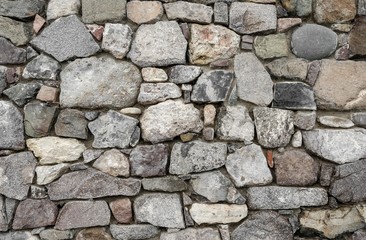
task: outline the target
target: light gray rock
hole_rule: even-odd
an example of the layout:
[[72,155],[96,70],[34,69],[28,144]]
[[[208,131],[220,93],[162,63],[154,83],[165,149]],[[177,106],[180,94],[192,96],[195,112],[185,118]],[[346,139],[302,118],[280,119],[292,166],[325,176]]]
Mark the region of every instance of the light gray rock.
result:
[[294,116],[294,125],[299,128],[303,130],[310,130],[314,128],[316,121],[316,115],[317,117],[316,111],[297,111]]
[[164,82],[168,80],[168,77],[166,73],[163,69],[159,68],[148,67],[146,68],[142,68],[141,73],[144,80],[144,81],[149,82]]
[[43,30],[40,35],[32,39],[31,43],[34,47],[47,53],[53,56],[57,60],[61,62],[77,57],[87,57],[94,54],[99,51],[99,46],[93,39],[82,22],[74,15],[70,16],[62,17],[56,20]]
[[20,112],[11,102],[7,101],[0,101],[0,114],[1,118],[0,131],[0,149],[10,149],[19,150],[24,148],[24,135],[23,120],[23,116]]
[[185,57],[187,46],[187,42],[177,22],[173,21],[159,21],[158,23],[152,24],[141,25],[136,32],[135,35],[130,52],[129,51],[128,56],[132,61],[132,62],[141,67],[156,66],[166,66],[176,64],[185,64]]
[[85,117],[84,113],[78,110],[74,109],[63,109],[59,114],[57,120],[55,124],[55,131],[56,135],[66,137],[76,138],[83,139],[87,139],[88,137],[88,133],[87,126],[88,122]]
[[94,23],[115,22],[119,22],[126,17],[126,0],[104,0],[102,5],[99,0],[81,0],[82,6],[82,19],[84,23]]
[[219,24],[228,25],[229,19],[228,4],[224,2],[215,2],[214,5],[214,22],[215,24]]
[[358,0],[358,4],[356,5],[358,5],[358,9],[357,11],[358,15],[360,15],[365,16],[366,14],[366,1],[364,0]]
[[107,23],[104,28],[102,44],[102,49],[106,51],[111,53],[114,57],[120,59],[124,58],[127,54],[129,50],[132,38],[132,34],[133,32],[131,28],[127,25],[121,24],[117,24]]
[[237,205],[215,204],[209,204],[193,203],[189,211],[193,219],[198,225],[205,224],[216,224],[218,223],[222,224],[239,222],[246,217],[248,213],[248,209],[246,205]]
[[52,20],[61,17],[74,14],[78,14],[81,6],[80,1],[81,0],[50,0],[47,6],[47,20]]
[[184,240],[182,239],[197,240],[207,239],[214,240],[221,240],[219,231],[217,229],[207,228],[188,228],[175,232],[163,232],[160,237],[160,240]]
[[159,102],[162,102],[168,99],[173,99],[178,98],[182,96],[182,93],[180,89],[176,84],[172,83],[142,83],[141,85],[139,94],[137,100],[140,104],[155,104]]
[[366,130],[362,129],[336,130],[334,129],[317,129],[310,131],[303,131],[303,141],[306,149],[327,160],[340,164],[354,162],[366,156]]
[[328,198],[327,191],[322,188],[303,188],[289,187],[268,186],[264,187],[252,187],[248,189],[248,207],[251,209],[292,209],[309,206],[322,206],[328,204]]
[[53,106],[48,106],[47,104],[43,103],[36,102],[32,102],[27,104],[24,108],[24,123],[25,131],[26,135],[33,137],[43,137],[47,135],[51,127],[57,108]]
[[302,145],[302,135],[301,131],[296,131],[293,136],[291,142],[292,147],[297,148],[301,147]]
[[61,69],[61,65],[54,59],[44,54],[41,54],[28,63],[25,68],[23,72],[23,78],[29,79],[30,78],[37,79],[56,80],[58,74]]
[[6,233],[0,233],[0,235],[1,239],[6,240],[39,240],[39,238],[35,235],[34,235],[29,231],[10,231]]
[[301,82],[279,82],[274,85],[274,97],[272,105],[274,107],[293,110],[316,110],[316,106],[313,89],[308,85]]
[[6,0],[2,0],[0,1],[1,5],[0,10],[0,15],[3,16],[13,17],[22,19],[32,17],[44,9],[46,2],[45,0],[33,0],[35,1],[21,0],[12,1]]
[[268,184],[272,182],[272,176],[270,170],[267,165],[267,160],[263,153],[261,147],[255,144],[250,144],[252,145],[245,146],[237,150],[233,153],[228,155],[225,166],[230,176],[233,180],[236,186],[239,187],[258,185],[264,185]]
[[93,167],[101,171],[116,177],[119,176],[125,177],[129,177],[130,173],[130,165],[128,159],[128,157],[116,149],[106,150],[93,164]]
[[110,229],[112,236],[117,240],[132,240],[149,239],[154,237],[160,233],[159,229],[153,225],[145,224],[123,225],[111,224]]
[[254,54],[255,53],[242,53],[235,56],[234,61],[234,66],[235,74],[237,81],[237,94],[240,99],[253,103],[260,106],[266,106],[270,104],[273,99],[273,83],[269,74],[263,65]]
[[183,218],[182,209],[182,205],[180,201],[180,195],[176,194],[150,193],[152,194],[145,194],[141,195],[135,199],[133,207],[134,207],[135,219],[137,222],[142,223],[146,222],[151,224],[155,226],[171,228],[185,228],[185,224]]
[[349,119],[341,117],[333,116],[319,116],[318,118],[318,122],[325,126],[336,128],[350,128],[354,126],[355,124]]
[[56,179],[58,178],[65,173],[66,173],[69,168],[70,165],[69,164],[61,163],[62,164],[58,164],[50,166],[37,166],[35,170],[37,174],[37,184],[40,185],[45,185],[52,182]]
[[101,150],[91,149],[86,149],[83,153],[84,162],[87,163],[88,163],[96,159],[101,156],[101,154],[105,151]]
[[30,46],[29,45],[26,49],[26,59],[29,60],[30,60],[38,56],[39,56],[38,52],[35,50]]
[[9,39],[12,43],[16,45],[16,46],[25,45],[28,43],[31,38],[32,31],[31,29],[31,25],[29,24],[14,20],[10,18],[0,16],[0,36]]
[[107,148],[112,147],[125,148],[130,146],[133,136],[134,132],[138,129],[137,124],[138,126],[139,121],[134,118],[124,115],[110,109],[107,113],[100,116],[95,120],[89,123],[88,126],[91,132],[94,136],[94,140],[92,146],[95,148]]
[[172,174],[187,174],[193,172],[200,172],[207,171],[218,168],[224,165],[225,163],[227,152],[227,144],[222,142],[209,143],[201,141],[191,141],[193,142],[181,143],[179,142],[174,144],[171,154],[169,172]]
[[63,240],[72,239],[73,235],[72,231],[70,230],[60,231],[62,230],[48,229],[44,229],[46,230],[42,230],[39,235],[42,240]]
[[271,34],[263,36],[259,36],[255,37],[253,46],[255,51],[255,53],[259,58],[264,59],[269,59],[281,57],[285,57],[289,55],[289,48],[287,40],[287,37],[285,33],[280,33],[276,34]]
[[211,23],[213,14],[213,10],[212,7],[204,5],[204,4],[193,3],[182,1],[178,1],[176,2],[168,3],[164,4],[165,11],[168,19],[171,20],[179,20],[185,22],[191,22],[202,23],[206,24]]
[[171,66],[169,73],[169,81],[178,84],[182,84],[191,82],[198,78],[201,75],[202,71],[201,67],[197,66],[177,65],[172,67]]
[[174,192],[185,191],[188,187],[186,183],[181,179],[175,176],[166,176],[168,177],[150,178],[146,178],[142,179],[142,185],[145,190],[150,191]]
[[109,57],[91,58],[78,59],[67,65],[60,75],[61,79],[61,85],[60,104],[64,107],[100,108],[106,107],[111,108],[120,108],[133,106],[136,102],[139,88],[142,81],[140,73],[137,67],[130,63],[113,59]]
[[4,90],[3,94],[10,98],[15,104],[21,107],[32,99],[33,99],[41,87],[41,84],[37,82],[30,82],[28,83],[19,83],[11,87]]
[[308,65],[307,61],[304,60],[299,58],[287,59],[289,58],[281,58],[273,61],[267,64],[266,65],[266,66],[271,74],[272,75],[279,78],[296,79],[301,80],[305,80],[307,76],[308,69]]
[[0,64],[22,64],[26,62],[26,50],[22,48],[15,47],[11,42],[6,39],[2,37],[0,37]]

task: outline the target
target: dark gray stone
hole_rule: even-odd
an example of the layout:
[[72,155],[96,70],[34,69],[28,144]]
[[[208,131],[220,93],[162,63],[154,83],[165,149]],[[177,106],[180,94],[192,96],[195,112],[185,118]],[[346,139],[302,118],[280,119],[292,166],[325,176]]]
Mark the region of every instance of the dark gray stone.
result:
[[25,0],[0,0],[0,16],[5,16],[23,19],[35,16],[36,14],[41,12],[44,8],[46,4],[46,0],[31,0],[33,1]]
[[22,48],[15,47],[11,42],[6,39],[2,37],[0,37],[0,64],[22,64],[26,62],[26,50]]
[[149,239],[154,237],[160,233],[160,230],[156,227],[152,225],[146,224],[123,225],[112,224],[111,223],[110,229],[112,236],[117,240],[134,240]]
[[29,45],[26,49],[26,53],[27,57],[26,55],[27,61],[28,61],[38,56],[39,56],[38,52],[35,50],[30,46]]
[[202,71],[201,67],[197,66],[177,65],[172,67],[171,66],[169,73],[169,81],[174,83],[179,84],[188,83],[193,81],[201,75]]
[[316,105],[313,91],[311,87],[303,83],[299,82],[280,82],[275,84],[274,89],[274,97],[272,105],[274,107],[287,109],[294,110],[316,110]]
[[0,95],[1,95],[3,91],[7,86],[7,72],[8,68],[4,66],[0,66]]
[[24,136],[23,121],[23,117],[19,110],[10,102],[6,101],[0,101],[0,114],[1,118],[0,131],[1,132],[0,139],[0,149],[10,149],[19,150],[24,148]]
[[293,52],[296,56],[310,60],[315,60],[325,58],[329,56],[336,50],[337,44],[337,34],[330,29],[320,25],[312,24],[305,24],[294,31],[292,35],[292,39],[291,43]]
[[36,199],[44,199],[48,197],[47,191],[45,187],[44,186],[40,186],[32,185],[30,188],[31,198]]
[[101,5],[99,0],[81,0],[82,10],[82,19],[84,23],[94,23],[115,22],[119,22],[126,17],[126,0],[105,0]]
[[357,113],[352,113],[351,117],[354,124],[357,126],[361,127],[366,128],[366,112],[355,112]]
[[23,77],[27,79],[31,78],[36,79],[47,79],[56,80],[58,73],[61,69],[61,65],[55,60],[47,55],[41,54],[28,63],[25,68],[23,72]]
[[52,125],[53,121],[57,108],[54,106],[48,106],[47,104],[38,102],[28,103],[24,108],[24,122],[25,132],[28,136],[33,137],[43,137],[47,135]]
[[20,107],[24,105],[32,99],[38,92],[42,85],[40,83],[36,82],[31,82],[29,83],[19,83],[3,91],[3,94],[10,98],[13,101]]
[[84,118],[84,113],[78,110],[74,109],[63,109],[59,114],[57,120],[55,124],[55,131],[56,135],[65,137],[69,137],[83,139],[87,139],[88,137],[88,132],[87,127],[88,121]]
[[152,178],[144,178],[142,181],[142,185],[145,190],[150,191],[174,192],[184,191],[187,190],[187,185],[184,181],[179,178],[175,176],[166,176],[168,177]]
[[214,7],[214,22],[215,24],[219,24],[228,25],[229,17],[228,8],[228,4],[224,2],[215,2]]

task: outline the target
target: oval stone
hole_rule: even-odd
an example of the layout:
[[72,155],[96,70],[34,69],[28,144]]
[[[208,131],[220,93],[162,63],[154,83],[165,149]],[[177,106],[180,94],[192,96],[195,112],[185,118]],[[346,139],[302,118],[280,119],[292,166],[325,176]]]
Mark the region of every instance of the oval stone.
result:
[[327,57],[333,53],[336,49],[337,45],[337,34],[330,29],[316,24],[306,24],[294,31],[291,42],[292,46],[292,50],[294,54],[298,57],[303,58],[310,60],[314,60],[321,59]]

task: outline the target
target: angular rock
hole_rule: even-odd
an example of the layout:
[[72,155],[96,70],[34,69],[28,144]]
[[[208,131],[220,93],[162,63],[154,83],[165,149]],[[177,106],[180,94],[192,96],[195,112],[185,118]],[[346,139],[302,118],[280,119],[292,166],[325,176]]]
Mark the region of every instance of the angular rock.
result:
[[88,163],[96,159],[101,156],[101,155],[104,151],[102,150],[88,149],[83,152],[84,163]]
[[201,75],[202,71],[201,67],[197,66],[177,65],[170,68],[169,75],[169,81],[174,83],[177,84],[182,84],[191,82],[198,78]]
[[56,80],[58,73],[61,69],[61,65],[55,60],[47,55],[41,54],[28,63],[25,68],[23,72],[23,78],[29,79],[30,78],[35,79]]
[[84,113],[78,110],[74,109],[63,109],[59,114],[57,120],[55,124],[55,131],[56,135],[66,137],[70,137],[82,139],[87,139],[88,137],[88,132],[87,127],[88,121],[84,118]]
[[51,87],[44,85],[42,85],[36,97],[36,99],[40,100],[41,101],[50,102],[54,103],[57,102],[58,96],[58,92],[59,92],[58,88]]
[[292,147],[297,148],[301,147],[302,145],[302,135],[301,131],[296,131],[293,136],[291,142]]
[[73,233],[72,232],[68,230],[64,231],[52,229],[44,229],[46,230],[42,230],[39,235],[42,240],[61,240],[72,239],[73,235]]
[[308,60],[315,60],[325,58],[329,56],[336,50],[337,44],[337,34],[330,29],[320,25],[312,24],[305,24],[294,31],[292,35],[291,46],[292,44],[292,50],[295,55],[300,58],[304,58]]
[[30,39],[32,34],[30,25],[19,21],[16,21],[10,18],[0,16],[0,36],[9,39],[11,42],[17,46],[22,45],[26,45]]
[[189,44],[189,59],[192,64],[198,64],[203,65],[214,62],[221,59],[228,59],[234,56],[239,50],[240,36],[234,32],[222,26],[216,25],[205,25],[191,24],[191,36]]
[[316,111],[297,111],[294,116],[294,125],[299,128],[303,130],[310,130],[314,128],[316,121]]
[[153,23],[159,20],[160,20],[164,13],[164,9],[162,3],[158,1],[131,1],[133,2],[128,2],[126,6],[127,10],[127,18],[133,22],[137,24],[149,23]]
[[149,194],[143,194],[136,198],[134,202],[134,206],[135,220],[140,223],[147,222],[155,226],[171,228],[185,228],[185,224],[183,219],[182,210],[182,206],[180,200],[180,196],[177,194],[170,194],[154,193]]
[[107,232],[105,228],[93,227],[95,228],[89,228],[81,230],[77,235],[75,239],[76,240],[89,240],[93,239],[104,240],[113,240],[112,236]]
[[248,209],[246,205],[236,205],[214,204],[206,204],[194,203],[190,209],[190,213],[193,219],[198,225],[202,224],[233,223],[238,222],[246,217],[248,213]]
[[269,70],[270,74],[278,78],[282,78],[304,80],[306,79],[308,70],[308,64],[305,60],[298,58],[289,59],[287,58],[281,58],[273,61],[267,64],[266,65],[266,66]]
[[215,24],[219,24],[228,25],[229,20],[229,16],[228,7],[227,3],[223,2],[215,2],[214,7],[214,22]]
[[26,62],[26,50],[22,48],[15,47],[11,42],[6,39],[2,37],[0,37],[0,64],[22,64]]
[[275,58],[280,57],[285,57],[289,55],[289,46],[288,46],[286,34],[282,33],[278,33],[280,34],[274,34],[263,36],[259,36],[255,38],[254,43],[254,49],[257,56],[263,59]]
[[80,6],[81,8],[80,0],[50,0],[47,7],[47,20],[52,20],[61,17],[74,14],[78,14],[79,12]]
[[168,80],[168,77],[166,73],[163,69],[150,67],[146,67],[148,68],[143,68],[141,71],[142,76],[145,82],[164,82]]
[[354,126],[354,123],[349,119],[341,117],[333,116],[320,116],[319,118],[318,116],[318,121],[323,125],[330,127],[339,128],[350,128]]
[[158,232],[160,232],[158,228],[152,225],[146,224],[145,224],[123,225],[112,224],[110,227],[110,230],[113,237],[117,240],[126,240],[124,239],[132,240],[149,239],[154,237],[160,233]]
[[128,177],[130,174],[130,165],[128,159],[128,157],[126,156],[118,150],[116,149],[106,150],[93,164],[93,167],[103,172],[111,175],[117,177],[117,176]]
[[262,106],[266,106],[270,104],[273,99],[273,83],[270,76],[262,64],[253,53],[242,53],[235,56],[234,61],[234,66],[235,74],[237,82],[237,93],[239,98],[246,101]]
[[46,22],[46,20],[41,16],[37,14],[34,19],[33,24],[33,32],[37,34],[38,34],[38,33],[43,27]]
[[1,5],[0,10],[0,15],[2,16],[13,17],[22,19],[32,17],[41,12],[45,6],[47,1],[43,0],[33,0],[35,1],[21,0],[12,1],[6,0],[2,0],[0,1]]
[[294,110],[316,110],[316,105],[313,91],[311,87],[303,83],[299,82],[279,82],[274,85],[274,97],[272,105],[273,107]]
[[[300,18],[279,18],[277,22],[278,27],[277,31],[281,33],[286,32],[292,28],[296,26],[301,24],[302,23],[302,19]],[[307,1],[310,2],[312,1]]]
[[242,224],[237,227],[232,233],[232,240],[239,240],[243,239],[260,240],[268,238],[286,240],[293,240],[293,235],[291,226],[287,219],[276,212],[272,211],[260,211],[252,214],[246,219],[244,220]]
[[140,104],[154,104],[160,102],[162,102],[168,99],[173,99],[181,97],[182,93],[180,89],[176,84],[172,83],[142,83],[141,85],[139,94],[137,100]]
[[[200,114],[199,110],[194,107],[193,104],[185,104],[180,100],[176,101],[168,100],[167,101],[148,107],[144,112],[140,119],[142,132],[142,137],[145,141],[149,141],[153,143],[156,143],[168,140],[180,135],[180,134],[192,131],[193,132],[200,132],[203,127],[203,123],[200,118]],[[172,112],[171,109],[176,109]]]
[[[32,40],[31,43],[34,47],[43,51],[53,56],[57,60],[61,62],[77,57],[87,57],[94,54],[99,50],[99,46],[93,39],[82,22],[74,15],[70,16],[62,17],[56,20],[43,30],[42,33]],[[103,4],[104,7],[107,4]]]
[[230,16],[230,22],[229,27],[235,31],[242,34],[250,34],[255,33],[272,31],[276,30],[277,25],[277,21],[276,8],[274,5],[260,4],[244,2],[235,2],[231,4],[229,16]]
[[320,206],[324,205],[328,203],[328,196],[326,190],[322,188],[307,188],[287,187],[269,186],[264,187],[252,187],[248,189],[248,205],[249,209],[292,209],[309,206]]
[[15,215],[12,227],[14,229],[23,229],[43,227],[45,226],[54,225],[58,212],[58,208],[56,204],[51,201],[47,199],[39,200],[27,199],[21,202],[20,202],[15,213]]
[[10,149],[19,150],[24,148],[24,134],[23,121],[23,117],[21,113],[11,102],[7,101],[0,101],[0,114],[1,118],[0,131],[1,132],[0,139],[0,149]]
[[177,177],[173,176],[168,176],[166,177],[142,179],[142,185],[145,190],[150,191],[173,192],[176,192],[183,191],[187,190],[187,185],[184,181]]
[[122,24],[118,24],[106,23],[105,26],[103,34],[102,49],[106,51],[111,53],[114,57],[120,59],[124,58],[127,54],[128,53],[132,38],[132,34],[133,32],[131,28],[127,25]]
[[81,0],[82,6],[82,19],[84,23],[94,23],[115,22],[119,22],[126,17],[126,0],[105,0],[102,5],[98,0]]
[[47,104],[34,102],[27,104],[24,108],[24,122],[25,132],[27,136],[34,137],[43,137],[47,135],[51,127],[57,108],[53,106],[47,106]]
[[69,168],[69,164],[61,163],[63,164],[59,164],[50,166],[37,166],[35,170],[37,174],[37,184],[40,185],[45,185],[52,182],[56,179],[63,175]]
[[180,240],[184,239],[197,240],[205,239],[216,240],[221,240],[220,234],[218,230],[217,229],[207,228],[186,228],[188,229],[184,229],[177,232],[163,232],[160,237],[160,240]]
[[141,67],[156,66],[166,66],[176,64],[183,64],[186,62],[185,57],[187,46],[187,42],[183,35],[177,22],[173,21],[160,21],[156,23],[148,25],[141,25],[136,32],[134,40],[133,39],[131,50],[129,51],[128,56],[132,61],[132,62]]
[[292,134],[294,133],[293,112],[286,110],[262,107],[257,107],[253,109],[253,110],[257,136],[259,144],[265,147],[269,148],[284,147],[290,142]]
[[131,201],[127,198],[123,198],[125,199],[118,199],[111,202],[110,203],[109,205],[113,215],[118,222],[121,223],[127,223],[131,222],[132,218],[132,212]]
[[[350,50],[353,54],[362,55],[366,55],[366,45],[363,40],[366,36],[365,32],[366,28],[366,17],[361,17],[357,18],[356,22],[351,31],[349,35],[349,46]],[[366,1],[364,4],[366,11]]]
[[55,229],[62,230],[72,229],[77,228],[82,228],[96,226],[102,226],[110,224],[110,211],[108,205],[105,201],[71,201],[66,203],[60,211],[57,221],[55,225]]
[[349,21],[354,19],[356,15],[356,1],[352,0],[337,0],[333,1],[321,0],[317,0],[315,1],[314,12],[314,17],[317,23],[333,23],[344,22]]
[[41,87],[41,84],[37,82],[32,82],[28,83],[19,83],[3,91],[3,94],[7,96],[19,106],[21,107],[22,106],[31,100],[36,95],[38,91]]
[[191,22],[202,23],[206,24],[211,23],[213,14],[213,10],[212,7],[201,4],[186,2],[182,1],[178,1],[176,2],[168,3],[164,4],[165,11],[168,19],[171,20],[178,20],[186,22]]
[[172,149],[170,160],[170,164],[169,173],[174,174],[187,174],[193,172],[200,172],[207,171],[218,168],[224,165],[225,163],[227,152],[227,147],[226,143],[218,142],[212,143],[208,143],[200,141],[193,141],[186,143],[175,143]]
[[48,136],[49,137],[27,139],[26,143],[29,150],[33,151],[34,155],[39,158],[39,164],[50,164],[66,162],[70,162],[78,160],[81,156],[84,150],[86,149],[84,144],[75,139],[70,139]]

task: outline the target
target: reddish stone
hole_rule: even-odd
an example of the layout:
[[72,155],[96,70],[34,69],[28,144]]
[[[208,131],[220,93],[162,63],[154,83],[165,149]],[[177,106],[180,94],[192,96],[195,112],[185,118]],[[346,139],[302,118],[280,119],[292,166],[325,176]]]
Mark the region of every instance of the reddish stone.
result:
[[94,37],[96,39],[99,41],[101,41],[103,36],[104,28],[103,26],[95,24],[89,24],[91,25],[86,25],[89,31]]
[[273,151],[271,150],[267,150],[266,154],[267,162],[268,166],[271,168],[273,168]]
[[36,98],[39,100],[49,102],[57,102],[58,94],[58,89],[53,87],[48,87],[50,86],[43,85],[39,91]]
[[35,33],[38,33],[42,28],[46,22],[46,20],[44,18],[37,14],[35,17],[33,24],[33,29]]
[[281,33],[284,32],[285,32],[296,26],[301,24],[302,22],[301,18],[279,18],[277,22],[277,31]]
[[131,201],[127,198],[123,198],[125,199],[119,199],[114,201],[109,204],[112,211],[112,213],[116,220],[120,223],[130,223],[132,219],[132,212]]

